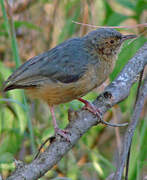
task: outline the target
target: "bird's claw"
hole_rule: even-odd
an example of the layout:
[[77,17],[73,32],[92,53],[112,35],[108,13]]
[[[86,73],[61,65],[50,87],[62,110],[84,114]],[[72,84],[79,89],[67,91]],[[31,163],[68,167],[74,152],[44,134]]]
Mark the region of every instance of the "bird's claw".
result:
[[67,135],[71,135],[70,134],[69,130],[64,130],[57,128],[55,128],[55,136],[58,135],[62,137],[67,141],[70,142],[69,136]]
[[83,109],[86,110],[87,110],[92,113],[96,116],[100,118],[101,120],[102,118],[102,114],[99,109],[95,107],[92,103],[89,102],[89,103],[84,106]]

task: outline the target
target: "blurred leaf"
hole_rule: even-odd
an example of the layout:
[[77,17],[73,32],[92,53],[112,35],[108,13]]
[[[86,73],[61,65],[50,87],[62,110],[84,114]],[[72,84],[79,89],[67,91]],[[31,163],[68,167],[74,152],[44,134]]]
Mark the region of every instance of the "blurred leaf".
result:
[[4,32],[0,32],[0,36],[3,36],[8,37],[8,35],[6,31]]
[[105,11],[105,18],[103,24],[107,24],[109,18],[114,12],[107,0],[104,0],[103,3],[104,3]]
[[4,22],[0,24],[0,36],[8,36],[8,34],[5,27],[5,23]]
[[116,12],[115,12],[111,14],[112,15],[108,17],[107,21],[107,25],[113,26],[118,25],[122,22],[129,18],[129,16],[126,16],[122,14],[120,14]]
[[112,81],[121,70],[131,57],[133,57],[139,48],[146,42],[146,38],[142,37],[140,37],[138,38],[131,43],[129,44],[130,41],[125,42],[121,51],[118,57],[118,59],[116,63],[116,66],[112,74],[111,75],[111,79]]
[[[66,3],[64,7],[65,11],[65,16],[69,18],[69,12],[72,11],[74,10],[72,9],[77,9],[78,6],[79,8],[81,3],[79,0],[73,0],[71,1],[66,1]],[[74,14],[76,14],[75,12]],[[82,8],[80,8],[80,9],[81,9]]]
[[[14,60],[17,68],[19,67],[21,63],[19,55],[18,45],[17,43],[15,29],[13,19],[12,17],[8,18],[10,19],[8,20],[7,14],[4,3],[4,0],[0,0],[0,3],[3,15],[5,26],[6,29],[9,35],[10,41],[11,39],[11,46]],[[31,145],[32,147],[32,151],[35,152],[35,140],[34,138],[32,124],[30,116],[29,111],[28,105],[27,105],[25,96],[23,92],[17,94],[21,100],[22,102],[22,99],[26,109],[26,111],[21,111],[23,110],[19,108],[21,107],[16,106],[17,111],[19,115],[23,114],[23,118],[27,119],[27,123],[30,134]],[[25,127],[24,123],[21,123],[22,119],[17,119],[19,120],[19,124],[22,131],[24,131],[24,127]]]
[[[144,10],[146,9],[147,11],[147,1],[145,0],[137,0],[135,11],[136,13],[135,17],[138,22],[140,22],[140,17]],[[146,2],[145,3],[145,1],[146,1]]]
[[15,28],[19,28],[23,26],[29,29],[33,29],[38,31],[42,31],[43,30],[39,27],[31,23],[24,21],[15,21],[14,24]]
[[14,160],[13,156],[14,155],[8,152],[3,153],[0,157],[0,164],[3,163],[9,163],[13,161]]
[[20,102],[16,100],[9,98],[10,99],[5,98],[1,98],[3,99],[0,99],[0,101],[10,102],[18,104],[20,106],[22,106],[20,107],[24,110],[26,110],[25,106]]
[[104,0],[105,14],[105,18],[103,23],[104,25],[108,25],[112,26],[114,25],[118,25],[122,22],[128,18],[130,17],[116,12],[112,9],[112,8],[108,2],[109,1]]
[[[72,20],[77,21],[80,16],[80,14],[81,8],[79,4],[80,4],[80,2],[76,0],[72,1],[71,2],[66,4],[65,7],[66,7],[65,16],[67,16],[67,18],[66,23],[62,29],[61,33],[59,37],[58,42],[62,42],[66,39],[72,36],[75,32],[77,28],[77,25],[76,24],[72,22]],[[72,12],[69,11],[71,11],[71,7],[72,8]],[[73,11],[74,8],[75,10]],[[70,13],[70,17],[69,15]],[[75,5],[75,8],[74,7]]]
[[116,0],[117,2],[125,7],[130,8],[128,9],[134,10],[135,6],[136,5],[132,2],[134,1],[126,0]]
[[96,171],[98,172],[99,176],[102,176],[103,178],[104,174],[103,170],[99,164],[100,163],[98,163],[95,161],[93,161],[93,165]]
[[[141,174],[141,170],[145,167],[146,160],[145,162],[146,157],[147,147],[146,141],[147,137],[147,118],[144,118],[146,119],[140,121],[141,124],[139,129],[137,129],[133,138],[133,141],[131,149],[131,155],[129,173],[129,180],[139,179],[136,177],[140,175],[138,174]],[[136,140],[137,139],[139,140]]]

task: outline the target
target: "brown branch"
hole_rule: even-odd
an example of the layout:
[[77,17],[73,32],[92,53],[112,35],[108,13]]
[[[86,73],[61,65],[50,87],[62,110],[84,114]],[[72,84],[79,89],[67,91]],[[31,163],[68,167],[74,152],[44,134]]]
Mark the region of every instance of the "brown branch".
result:
[[[34,160],[29,164],[19,164],[16,168],[16,169],[11,176],[6,179],[9,180],[18,180],[22,179],[31,180],[37,179],[42,176],[56,164],[60,161],[63,156],[74,146],[83,134],[89,130],[92,126],[97,125],[100,121],[93,115],[87,111],[85,110],[81,110],[77,112],[71,111],[69,113],[69,121],[70,121],[66,129],[68,129],[71,135],[70,138],[71,143],[70,143],[59,137],[56,138],[50,145],[38,158]],[[98,96],[94,103],[99,109],[102,113],[103,114],[110,109],[113,105],[118,103],[127,97],[129,94],[131,87],[136,80],[136,77],[138,73],[142,70],[147,63],[147,43],[144,44],[144,45],[128,63],[124,68],[119,75],[104,91],[100,96]],[[113,96],[110,98],[109,94]]]

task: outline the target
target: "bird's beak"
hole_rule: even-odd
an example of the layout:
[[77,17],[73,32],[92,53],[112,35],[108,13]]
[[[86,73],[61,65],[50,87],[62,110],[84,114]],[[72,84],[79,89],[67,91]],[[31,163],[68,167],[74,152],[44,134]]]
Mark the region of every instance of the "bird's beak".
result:
[[122,42],[126,40],[131,39],[137,38],[137,35],[123,35],[121,40]]

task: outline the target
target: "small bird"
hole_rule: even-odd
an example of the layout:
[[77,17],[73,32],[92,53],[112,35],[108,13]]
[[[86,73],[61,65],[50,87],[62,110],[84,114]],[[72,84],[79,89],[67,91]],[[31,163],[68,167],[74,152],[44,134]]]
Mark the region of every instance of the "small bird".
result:
[[4,83],[4,91],[7,91],[15,89],[24,89],[34,98],[39,98],[45,101],[49,106],[53,121],[55,135],[60,135],[66,138],[68,131],[59,129],[56,120],[54,110],[54,106],[63,103],[71,101],[76,99],[84,103],[86,108],[94,114],[98,114],[99,110],[94,107],[91,103],[81,98],[95,88],[99,86],[108,78],[109,74],[113,71],[117,57],[117,56],[124,41],[129,39],[136,38],[136,35],[123,35],[119,32],[114,29],[106,28],[100,28],[90,32],[86,35],[82,37],[78,37],[69,39],[53,48],[39,55],[32,58],[19,67]]

